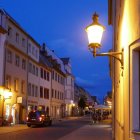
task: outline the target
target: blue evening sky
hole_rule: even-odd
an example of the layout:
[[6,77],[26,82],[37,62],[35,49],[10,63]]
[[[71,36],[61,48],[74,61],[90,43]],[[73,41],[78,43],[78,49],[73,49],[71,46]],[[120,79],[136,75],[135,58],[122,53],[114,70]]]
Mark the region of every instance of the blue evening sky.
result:
[[42,44],[44,41],[50,49],[54,50],[56,54],[60,57],[70,57],[72,64],[72,70],[78,84],[82,86],[92,94],[98,96],[99,99],[102,99],[107,92],[107,91],[111,91],[111,81],[109,75],[109,65],[107,57],[99,57],[93,58],[92,54],[88,51],[88,43],[87,36],[85,31],[85,27],[89,25],[92,21],[92,16],[95,11],[99,14],[99,22],[105,26],[106,26],[106,30],[103,37],[102,43],[102,47],[101,51],[104,52],[108,51],[112,45],[112,27],[108,25],[108,0],[0,0],[0,7],[5,9],[38,43]]

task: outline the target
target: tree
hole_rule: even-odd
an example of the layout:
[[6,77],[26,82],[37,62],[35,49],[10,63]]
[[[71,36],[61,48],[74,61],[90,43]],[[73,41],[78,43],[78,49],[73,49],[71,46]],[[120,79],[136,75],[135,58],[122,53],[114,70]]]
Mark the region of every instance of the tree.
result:
[[80,109],[80,114],[83,115],[83,110],[86,106],[86,99],[87,101],[86,97],[82,96],[82,98],[81,96],[78,102],[78,106]]

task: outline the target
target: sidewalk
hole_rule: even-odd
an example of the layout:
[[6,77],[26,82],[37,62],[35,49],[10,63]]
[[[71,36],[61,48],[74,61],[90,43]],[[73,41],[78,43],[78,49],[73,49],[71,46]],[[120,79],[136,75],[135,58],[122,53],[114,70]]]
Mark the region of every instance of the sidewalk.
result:
[[29,129],[26,124],[16,124],[18,125],[8,126],[4,126],[0,127],[0,135],[3,134],[13,132],[22,130]]
[[81,128],[76,130],[69,134],[64,136],[65,137],[63,137],[58,140],[79,140],[77,139],[82,140],[112,140],[111,131],[112,130],[111,125],[106,124],[102,125],[104,124],[96,124],[92,125],[86,125],[82,127]]

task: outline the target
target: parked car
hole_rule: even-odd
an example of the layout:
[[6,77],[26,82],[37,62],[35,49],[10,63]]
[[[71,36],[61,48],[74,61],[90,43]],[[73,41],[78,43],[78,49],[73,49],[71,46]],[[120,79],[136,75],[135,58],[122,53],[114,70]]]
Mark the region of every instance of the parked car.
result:
[[52,120],[48,114],[44,111],[33,111],[29,112],[26,123],[27,123],[27,126],[30,127],[32,125],[38,125],[47,126],[51,126],[52,124]]

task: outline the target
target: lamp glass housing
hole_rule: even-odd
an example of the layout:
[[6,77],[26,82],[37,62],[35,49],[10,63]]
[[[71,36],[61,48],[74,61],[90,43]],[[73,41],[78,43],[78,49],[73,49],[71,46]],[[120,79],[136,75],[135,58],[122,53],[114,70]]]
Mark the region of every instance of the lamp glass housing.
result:
[[103,33],[104,29],[104,27],[100,25],[96,24],[98,25],[92,24],[86,28],[87,34],[88,36],[89,46],[93,47],[91,46],[94,45],[98,47],[100,46]]

